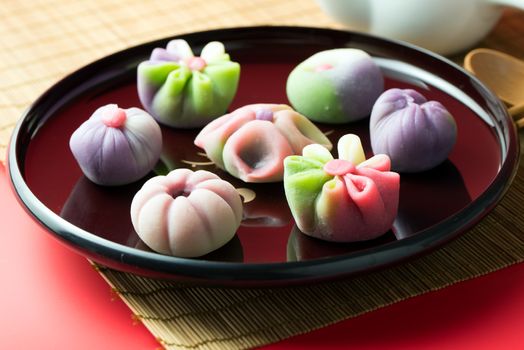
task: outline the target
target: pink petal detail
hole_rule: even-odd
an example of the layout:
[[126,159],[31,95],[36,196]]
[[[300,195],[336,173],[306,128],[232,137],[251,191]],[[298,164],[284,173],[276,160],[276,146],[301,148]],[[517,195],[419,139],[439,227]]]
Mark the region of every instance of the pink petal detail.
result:
[[331,150],[332,145],[328,138],[309,120],[304,116],[292,110],[285,110],[274,114],[274,124],[288,140],[295,154],[301,154],[304,147],[310,144],[318,143],[330,150]]
[[261,182],[278,181],[282,180],[283,174],[283,159],[294,153],[287,141],[275,127],[271,122],[255,120],[243,126],[229,138],[224,148],[224,162],[228,171],[235,176],[247,182]]
[[334,159],[325,164],[323,168],[325,172],[332,176],[343,175],[355,172],[356,169],[352,162],[340,159]]
[[379,171],[386,172],[391,170],[391,162],[389,156],[388,156],[384,154],[378,154],[366,160],[358,165],[357,168],[370,168],[375,169]]

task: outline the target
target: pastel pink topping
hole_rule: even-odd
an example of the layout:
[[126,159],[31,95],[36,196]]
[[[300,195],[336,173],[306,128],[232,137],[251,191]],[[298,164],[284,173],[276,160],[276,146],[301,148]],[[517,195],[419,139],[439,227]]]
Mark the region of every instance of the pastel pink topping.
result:
[[271,109],[267,108],[262,108],[256,111],[256,119],[258,120],[273,121],[273,112]]
[[192,57],[187,60],[187,64],[190,69],[194,71],[201,71],[206,67],[207,63],[203,58],[199,57]]
[[107,127],[119,128],[120,127],[124,125],[127,119],[125,110],[120,108],[117,108],[110,111],[103,116],[102,121]]
[[332,176],[341,176],[346,175],[346,174],[355,172],[356,168],[352,163],[346,160],[338,159],[333,159],[324,165],[323,170],[327,173]]
[[320,65],[316,67],[315,67],[314,71],[317,72],[319,72],[329,70],[333,68],[334,67],[330,64],[326,64],[328,63]]

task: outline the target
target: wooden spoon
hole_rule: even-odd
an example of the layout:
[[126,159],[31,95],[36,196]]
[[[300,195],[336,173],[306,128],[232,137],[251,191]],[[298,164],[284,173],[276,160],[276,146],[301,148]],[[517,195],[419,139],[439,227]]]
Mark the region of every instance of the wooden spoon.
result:
[[511,115],[519,128],[524,127],[524,62],[510,55],[491,49],[480,48],[471,51],[466,56],[464,60],[464,67],[469,71],[475,75],[493,91],[503,101],[512,107],[508,109],[509,114]]

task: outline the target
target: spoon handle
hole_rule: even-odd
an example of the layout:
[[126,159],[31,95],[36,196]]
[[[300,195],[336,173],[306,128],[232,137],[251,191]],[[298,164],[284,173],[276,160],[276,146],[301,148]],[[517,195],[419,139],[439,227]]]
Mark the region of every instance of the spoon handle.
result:
[[512,107],[508,109],[509,114],[511,115],[516,124],[518,128],[523,128],[524,126],[524,104],[520,104]]

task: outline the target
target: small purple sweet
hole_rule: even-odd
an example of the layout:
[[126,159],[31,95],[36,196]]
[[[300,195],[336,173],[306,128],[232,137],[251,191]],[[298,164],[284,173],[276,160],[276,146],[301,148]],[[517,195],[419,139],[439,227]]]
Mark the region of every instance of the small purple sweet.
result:
[[72,135],[70,139],[70,148],[81,169],[85,176],[95,183],[101,185],[122,185],[134,182],[145,176],[155,165],[159,158],[162,147],[162,136],[160,128],[156,121],[146,112],[137,108],[121,109],[115,104],[109,104],[97,109],[90,118],[81,125]]
[[457,128],[455,120],[445,107],[441,103],[434,101],[429,101],[417,91],[409,89],[395,89],[386,90],[377,100],[373,107],[370,119],[370,136],[372,148],[375,154],[386,154],[390,157],[392,164],[392,169],[401,172],[418,172],[430,169],[443,162],[448,156],[455,144],[457,135]]

